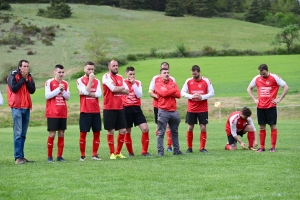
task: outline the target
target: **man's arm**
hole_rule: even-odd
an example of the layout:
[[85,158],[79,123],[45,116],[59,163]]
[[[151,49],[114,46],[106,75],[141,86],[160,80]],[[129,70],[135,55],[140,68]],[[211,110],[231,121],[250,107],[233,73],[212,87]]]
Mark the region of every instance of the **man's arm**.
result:
[[289,89],[288,85],[286,83],[283,87],[283,89],[282,93],[279,98],[274,99],[273,102],[274,103],[276,104],[282,101],[282,100],[285,96],[287,93]]
[[257,105],[259,101],[258,102],[258,98],[257,100],[254,95],[253,90],[253,88],[255,87],[251,86],[251,84],[250,84],[247,89],[247,91],[250,96]]

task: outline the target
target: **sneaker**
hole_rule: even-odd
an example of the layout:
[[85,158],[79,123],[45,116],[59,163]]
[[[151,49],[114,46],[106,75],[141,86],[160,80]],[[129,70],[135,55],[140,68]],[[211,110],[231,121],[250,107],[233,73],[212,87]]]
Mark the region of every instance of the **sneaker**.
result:
[[265,151],[265,148],[260,148],[255,152],[260,153]]
[[275,148],[270,148],[269,152],[273,152],[272,153],[276,152]]
[[121,158],[122,159],[127,158],[120,153],[116,155],[116,158]]
[[55,162],[53,161],[53,157],[48,157],[47,161],[51,163]]
[[26,159],[27,158],[22,158],[23,162],[25,163],[29,162],[30,163],[34,162],[34,161]]
[[134,157],[134,153],[129,153],[128,156],[130,157]]
[[24,164],[26,163],[22,160],[24,159],[18,158],[15,160],[15,164]]
[[113,153],[110,155],[110,159],[116,159],[115,153],[114,155]]
[[66,162],[66,161],[62,156],[58,156],[60,157],[57,157],[57,161],[60,162]]
[[188,148],[186,151],[186,153],[192,153],[193,152],[192,148]]
[[175,152],[174,150],[173,156],[174,155],[183,155],[183,153],[179,150]]
[[258,150],[254,147],[248,147],[248,150],[256,151]]
[[158,156],[161,157],[165,156],[164,155],[164,153],[162,152],[158,152]]
[[172,152],[172,147],[171,146],[167,148],[168,153],[169,152]]
[[147,152],[143,154],[140,155],[147,157],[145,156],[153,156],[149,153]]
[[94,160],[99,160],[97,161],[102,160],[98,155],[95,155],[94,157],[93,155],[91,159]]
[[200,150],[199,151],[199,152],[204,153],[208,153],[208,151],[204,148]]
[[85,156],[81,156],[79,161],[83,161],[81,162],[85,161],[86,156],[85,158]]

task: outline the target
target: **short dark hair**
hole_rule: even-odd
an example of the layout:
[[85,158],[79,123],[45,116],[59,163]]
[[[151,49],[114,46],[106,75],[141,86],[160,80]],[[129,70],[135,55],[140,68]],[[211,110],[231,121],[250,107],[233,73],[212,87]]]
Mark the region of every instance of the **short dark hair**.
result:
[[166,65],[167,66],[169,70],[170,67],[168,62],[162,62],[160,66],[162,67],[163,65],[163,69]]
[[160,71],[160,73],[165,70],[169,70],[168,71],[170,70],[167,68],[161,68]]
[[64,69],[64,67],[62,65],[58,64],[57,65],[56,64],[54,68],[56,69],[59,68],[60,69]]
[[197,65],[193,65],[191,69],[191,71],[195,71],[200,72],[200,67]]
[[85,66],[90,65],[94,65],[94,63],[90,61],[89,61],[85,63]]
[[261,64],[260,66],[259,64],[258,70],[260,71],[264,71],[264,70],[268,71],[268,66],[265,64]]
[[129,66],[126,68],[126,72],[133,71],[135,71],[134,67],[130,66]]
[[29,64],[30,63],[26,60],[20,60],[18,64],[18,67],[21,67],[22,66],[22,62],[25,62]]
[[250,117],[252,114],[251,110],[247,107],[243,107],[245,108],[242,108],[241,113],[247,117]]

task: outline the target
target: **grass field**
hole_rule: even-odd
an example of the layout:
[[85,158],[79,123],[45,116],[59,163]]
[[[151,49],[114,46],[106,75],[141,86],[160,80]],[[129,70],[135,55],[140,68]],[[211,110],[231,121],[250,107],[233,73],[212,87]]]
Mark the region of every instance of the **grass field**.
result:
[[[225,151],[226,136],[224,132],[225,119],[220,122],[211,122],[208,126],[208,133],[207,148],[210,154],[202,154],[197,151],[199,147],[199,127],[195,127],[194,140],[194,153],[177,157],[167,152],[163,158],[157,157],[155,134],[155,125],[150,123],[150,143],[149,152],[155,156],[147,158],[140,156],[140,132],[137,128],[133,130],[133,142],[136,157],[119,160],[109,160],[109,153],[106,138],[106,132],[102,130],[99,154],[103,161],[91,161],[88,153],[86,162],[78,162],[80,156],[78,144],[79,135],[77,126],[69,126],[66,132],[64,158],[68,161],[64,163],[46,163],[47,155],[46,142],[47,136],[46,127],[29,127],[25,149],[25,156],[29,159],[34,159],[34,163],[22,165],[15,165],[13,158],[12,128],[0,128],[1,136],[0,181],[0,199],[82,199],[86,198],[91,199],[300,199],[299,187],[300,173],[299,149],[298,121],[292,120],[279,120],[278,127],[279,133],[276,153],[265,152],[261,153],[239,149],[234,152]],[[181,149],[185,151],[187,147],[185,139],[186,124],[181,123],[179,132]],[[91,151],[91,143],[92,137],[89,132],[87,139],[87,152]],[[267,134],[266,148],[269,148],[270,131],[268,129]],[[126,155],[126,150],[124,146],[122,153]],[[246,137],[242,138],[246,143]],[[54,155],[57,151],[55,146]]]

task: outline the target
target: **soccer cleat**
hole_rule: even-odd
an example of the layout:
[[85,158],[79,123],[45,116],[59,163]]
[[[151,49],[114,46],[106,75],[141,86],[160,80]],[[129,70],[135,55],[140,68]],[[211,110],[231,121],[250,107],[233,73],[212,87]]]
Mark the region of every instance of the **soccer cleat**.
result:
[[179,149],[178,151],[174,151],[173,155],[183,155],[183,154]]
[[134,157],[134,153],[129,153],[128,156],[130,157]]
[[199,152],[204,153],[208,153],[208,151],[204,148],[202,149],[200,149]]
[[169,152],[172,152],[172,147],[171,146],[167,148],[168,153]]
[[150,156],[153,156],[149,153],[147,152],[143,154],[140,155],[147,157]]
[[272,153],[276,152],[275,148],[270,148],[269,152],[273,152]]
[[26,163],[22,160],[24,159],[18,158],[15,160],[15,164],[24,164]]
[[260,148],[255,152],[260,153],[265,151],[265,148]]
[[113,160],[116,159],[116,155],[112,153],[110,156],[111,157],[109,158]]
[[256,151],[258,150],[254,147],[248,147],[248,150]]
[[85,158],[85,156],[81,156],[79,161],[85,161],[86,156]]
[[120,153],[116,155],[116,158],[121,158],[122,159],[127,158]]
[[35,162],[34,161],[26,159],[27,158],[22,158],[23,162],[26,163],[28,162],[29,163]]
[[192,148],[188,148],[186,151],[186,153],[192,153],[193,152]]
[[55,162],[53,161],[53,157],[48,157],[47,161],[50,163],[51,163]]
[[102,160],[98,155],[95,155],[94,157],[93,155],[91,159],[94,160],[99,160],[97,161]]
[[66,161],[62,156],[58,156],[60,157],[57,157],[57,161],[60,162],[66,162]]

